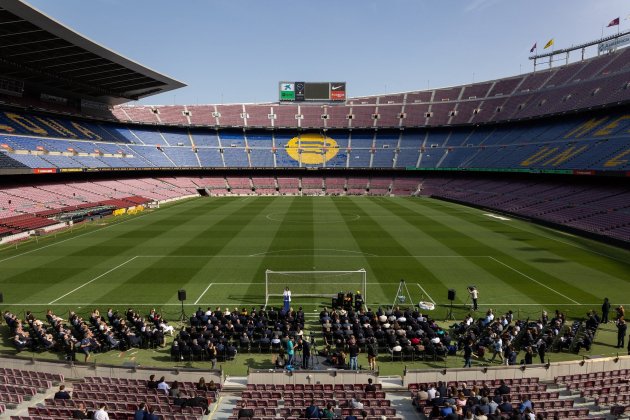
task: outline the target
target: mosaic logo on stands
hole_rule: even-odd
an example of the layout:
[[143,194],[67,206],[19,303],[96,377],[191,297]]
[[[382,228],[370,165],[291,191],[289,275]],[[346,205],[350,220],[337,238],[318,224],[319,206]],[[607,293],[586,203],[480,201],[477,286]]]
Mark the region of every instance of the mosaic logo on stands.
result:
[[290,157],[297,161],[301,160],[302,164],[311,165],[323,164],[333,158],[338,154],[339,150],[337,142],[333,139],[325,135],[314,133],[309,133],[294,137],[286,144],[285,149]]

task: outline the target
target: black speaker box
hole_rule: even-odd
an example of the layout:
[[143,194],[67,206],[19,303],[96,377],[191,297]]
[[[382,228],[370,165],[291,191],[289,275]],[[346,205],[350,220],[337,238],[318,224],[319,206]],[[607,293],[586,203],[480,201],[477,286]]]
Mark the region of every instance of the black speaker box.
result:
[[0,303],[3,303],[3,295],[4,294],[0,293]]
[[456,294],[456,293],[455,289],[449,289],[448,292],[448,300],[452,301],[455,300]]
[[180,289],[179,291],[178,289],[178,300],[183,302],[184,301],[186,300],[186,291],[184,289]]

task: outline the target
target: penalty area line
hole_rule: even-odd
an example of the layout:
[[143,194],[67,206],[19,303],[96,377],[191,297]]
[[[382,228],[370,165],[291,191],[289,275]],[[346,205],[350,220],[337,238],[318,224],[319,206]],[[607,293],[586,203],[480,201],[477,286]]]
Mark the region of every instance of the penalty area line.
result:
[[501,261],[491,256],[489,257],[493,260],[526,278],[540,285],[572,302],[577,305],[581,305],[580,303],[574,300],[552,288],[529,276]]
[[99,279],[112,272],[134,260],[138,257],[135,256],[113,268],[98,276],[86,282],[65,294],[54,300],[48,303],[51,305],[55,303],[65,297],[86,286]]
[[198,298],[194,303],[193,305],[197,305],[198,303],[208,290],[213,284],[214,283],[210,283],[204,290]]
[[429,299],[434,305],[438,305],[437,304],[432,298],[426,291],[419,283],[416,283],[416,284]]

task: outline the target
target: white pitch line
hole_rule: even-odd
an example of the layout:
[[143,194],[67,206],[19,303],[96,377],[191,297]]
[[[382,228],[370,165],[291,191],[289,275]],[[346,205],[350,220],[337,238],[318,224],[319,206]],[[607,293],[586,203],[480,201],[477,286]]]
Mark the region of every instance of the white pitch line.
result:
[[216,254],[218,255],[138,255],[139,258],[252,258],[269,257],[288,258],[321,257],[350,258],[493,258],[488,255],[385,255],[363,254],[359,255],[321,254],[302,254],[274,255],[264,254],[226,255]]
[[[56,245],[87,235],[97,232],[135,220],[139,219],[146,216],[153,214],[153,212],[148,212],[146,213],[120,222],[112,223],[107,226],[100,228],[59,241],[28,251],[5,258],[0,261],[0,263],[19,257],[25,255]],[[187,202],[188,201],[181,201],[174,204],[165,210],[167,210],[176,206],[177,205]],[[63,231],[64,234],[69,231]]]
[[86,286],[99,279],[121,267],[134,260],[138,257],[136,256],[135,256],[124,262],[102,274],[90,280],[79,286],[67,293],[52,301],[48,304],[53,304],[61,299],[78,290]]
[[202,293],[194,303],[195,306],[204,295],[207,291],[213,284],[214,283],[210,283],[205,289]]
[[434,305],[438,305],[437,304],[426,291],[419,283],[415,283],[430,300]]
[[361,254],[357,256],[369,256],[376,257],[379,255],[358,251],[339,249],[335,249],[319,248],[317,249],[289,249],[283,250],[269,251],[248,255],[249,257],[266,256],[274,256],[271,254],[276,254],[284,252],[299,251],[325,251],[342,252],[354,254]]
[[557,294],[574,303],[575,304],[580,305],[580,303],[574,300],[552,288],[523,273],[507,264],[491,256],[490,257],[491,259],[508,268],[514,271],[524,277],[540,285]]
[[[615,260],[624,263],[628,264],[628,261],[608,254],[604,253],[576,244],[569,242],[533,231],[522,228],[516,225],[510,225],[510,226],[522,231],[567,245],[571,246],[575,248],[583,250],[587,252]],[[536,227],[542,228],[553,232],[557,234],[559,233],[566,234],[566,233],[561,231],[552,229],[545,226],[535,224]],[[585,239],[585,237],[578,236],[576,238]]]
[[[628,261],[605,253],[599,252],[583,246],[569,242],[564,241],[541,233],[534,230],[526,229],[515,224],[509,224],[509,226],[524,232],[551,240],[601,256],[615,260],[627,264]],[[544,230],[548,230],[556,234],[560,233],[563,234],[567,234],[565,232],[551,228],[532,222],[527,222],[523,221],[527,226],[539,228]],[[478,215],[481,210],[476,209],[469,207],[464,204],[457,204],[467,210],[461,212],[471,214]],[[439,203],[443,207],[449,207],[442,201],[433,199],[435,203]],[[580,236],[576,237],[583,239],[586,237]]]

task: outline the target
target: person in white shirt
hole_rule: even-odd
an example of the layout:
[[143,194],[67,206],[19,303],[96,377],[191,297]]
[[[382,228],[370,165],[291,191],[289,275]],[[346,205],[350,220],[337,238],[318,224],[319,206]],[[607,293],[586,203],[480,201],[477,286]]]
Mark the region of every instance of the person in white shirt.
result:
[[436,389],[434,385],[433,383],[427,391],[429,401],[433,400],[439,394]]
[[106,406],[105,404],[101,404],[99,409],[94,412],[93,416],[93,420],[109,420],[109,416],[106,410]]
[[473,310],[476,311],[478,310],[478,299],[479,293],[476,287],[471,285],[468,289],[468,291],[472,300],[473,306]]
[[364,407],[363,403],[359,402],[361,401],[353,398],[351,400],[351,404],[350,404],[353,409],[363,409]]
[[158,382],[157,389],[164,391],[165,395],[169,395],[170,386],[165,382],[165,378],[162,376]]

